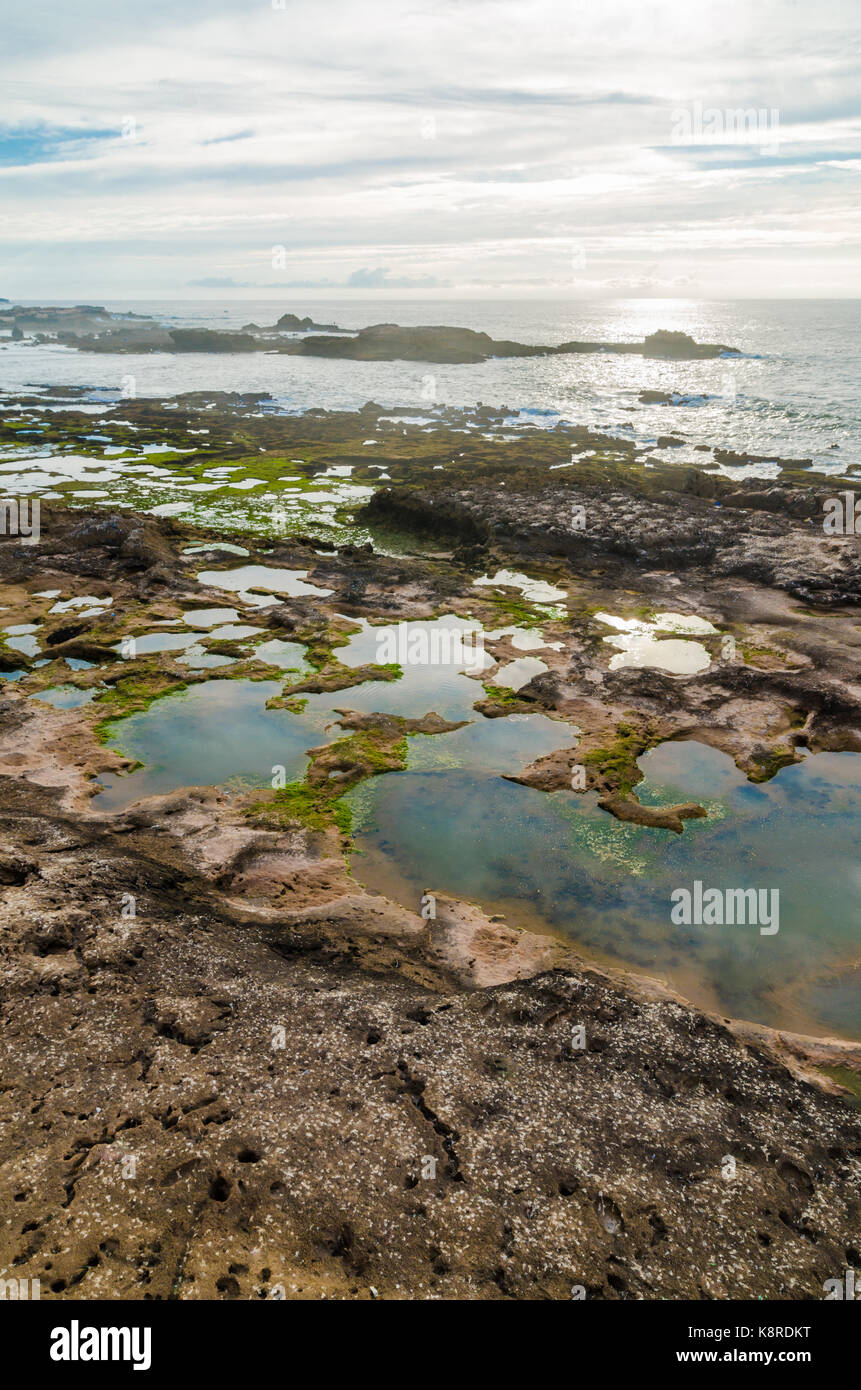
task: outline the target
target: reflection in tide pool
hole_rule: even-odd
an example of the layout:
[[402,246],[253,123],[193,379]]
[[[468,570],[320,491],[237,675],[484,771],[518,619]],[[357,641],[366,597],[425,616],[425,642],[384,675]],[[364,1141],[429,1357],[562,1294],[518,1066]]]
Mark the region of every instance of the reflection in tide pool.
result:
[[115,723],[110,744],[147,766],[126,776],[104,773],[99,777],[104,789],[94,803],[95,810],[109,812],[126,807],[139,798],[184,787],[244,783],[256,786],[269,786],[274,764],[285,766],[288,780],[302,777],[307,763],[306,748],[337,736],[337,730],[325,734],[326,715],[295,717],[283,710],[266,710],[266,701],[282,693],[281,681],[213,680],[193,686],[186,691],[154,702],[147,710]]
[[90,702],[94,697],[97,691],[82,689],[72,685],[62,685],[43,690],[30,697],[36,699],[60,709],[70,709],[79,707]]
[[[709,808],[708,820],[687,822],[683,836],[616,821],[597,808],[593,795],[546,794],[512,784],[455,757],[447,768],[443,760],[460,735],[443,740],[412,740],[409,771],[392,774],[352,793],[362,815],[354,870],[364,883],[414,904],[426,889],[472,898],[491,910],[507,910],[512,922],[550,927],[589,951],[663,976],[706,1007],[778,1026],[860,1037],[861,881],[857,866],[857,827],[861,804],[861,759],[852,754],[819,754],[782,771],[768,784],[750,785],[726,755],[698,743],[668,743],[640,760],[647,779],[638,789],[642,801],[656,804],[698,799]],[[670,923],[670,892],[697,881],[720,888],[779,888],[781,928],[776,936],[761,936],[755,926],[687,927]]]
[[197,578],[201,584],[232,592],[242,592],[252,589],[294,597],[309,594],[320,596],[331,594],[332,590],[305,582],[308,570],[293,570],[257,564],[250,564],[230,570],[205,570],[198,573]]
[[[595,795],[560,792],[549,795],[503,779],[543,754],[573,745],[577,729],[539,714],[487,720],[472,709],[482,684],[452,664],[406,666],[401,679],[308,696],[301,714],[265,706],[283,690],[281,681],[214,680],[153,703],[148,710],[117,723],[111,743],[146,766],[124,777],[105,774],[94,810],[117,811],[142,796],[198,785],[269,785],[274,765],[284,765],[288,780],[304,776],[309,748],[345,736],[336,722],[338,708],[416,717],[434,711],[449,720],[469,721],[452,733],[409,737],[407,770],[370,779],[348,793],[356,834],[355,877],[414,908],[426,889],[476,900],[488,910],[507,910],[511,922],[559,932],[589,953],[662,976],[706,1008],[802,1031],[861,1037],[859,1005],[861,890],[855,831],[861,809],[861,759],[851,754],[814,754],[761,785],[750,784],[725,754],[695,742],[663,744],[640,759],[645,776],[637,791],[644,804],[699,801],[709,810],[706,820],[687,821],[683,835],[616,821],[597,807]],[[755,926],[682,926],[671,923],[671,892],[701,881],[705,887],[779,890],[779,934],[763,937]],[[363,621],[338,658],[351,667],[375,661],[380,630]],[[465,621],[448,617],[415,626],[428,632]]]
[[[283,765],[288,781],[304,776],[309,748],[347,735],[337,724],[338,708],[415,717],[434,711],[446,719],[471,721],[450,735],[411,738],[410,746],[421,745],[427,758],[430,745],[441,745],[433,755],[445,764],[467,765],[487,773],[518,772],[533,759],[574,742],[573,727],[541,715],[493,720],[477,715],[472,704],[483,695],[482,687],[453,662],[442,666],[407,666],[401,679],[394,682],[366,682],[339,692],[305,696],[302,713],[266,708],[267,701],[282,693],[282,682],[244,680],[213,680],[152,703],[147,710],[114,723],[109,744],[146,765],[128,776],[101,775],[103,787],[94,804],[98,812],[122,809],[141,797],[189,786],[220,785],[233,781],[260,787],[270,785],[274,765]],[[379,630],[363,622],[360,629],[338,653],[344,664],[357,666],[374,660]],[[448,618],[410,626],[433,632],[460,620]],[[298,644],[282,643],[291,664],[303,665]]]
[[[718,630],[707,620],[696,616],[674,613],[659,613],[648,620],[623,618],[600,611],[595,614],[595,620],[616,629],[615,635],[603,637],[604,642],[618,648],[618,654],[610,658],[609,669],[654,667],[676,674],[695,674],[711,665],[709,653],[700,642],[679,639],[693,634],[704,635],[716,635]],[[680,635],[668,640],[662,635],[669,632]]]

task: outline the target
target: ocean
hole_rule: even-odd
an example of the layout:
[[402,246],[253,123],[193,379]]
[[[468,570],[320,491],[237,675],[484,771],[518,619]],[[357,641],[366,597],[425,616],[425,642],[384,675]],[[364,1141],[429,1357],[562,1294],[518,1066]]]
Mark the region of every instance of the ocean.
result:
[[[352,329],[379,322],[458,325],[525,342],[554,344],[571,339],[635,341],[660,328],[686,331],[700,342],[720,342],[740,350],[742,356],[691,362],[660,362],[635,356],[589,355],[493,360],[477,365],[354,362],[260,354],[85,354],[61,346],[0,342],[0,390],[62,385],[89,386],[94,401],[116,398],[131,375],[137,396],[161,397],[201,389],[269,392],[280,410],[295,412],[310,408],[355,409],[371,399],[385,406],[414,407],[417,415],[429,414],[434,406],[507,405],[514,426],[526,423],[550,429],[560,420],[625,434],[646,445],[671,432],[684,436],[688,447],[671,455],[676,462],[702,461],[693,446],[702,443],[768,457],[811,458],[816,466],[839,476],[861,463],[861,302],[828,300],[699,301],[642,299],[561,302],[334,299],[301,300],[286,296],[283,300],[179,301],[107,301],[107,308],[149,315],[172,326],[236,329],[249,322],[270,326],[287,310]],[[644,388],[678,393],[687,403],[676,406],[643,405],[637,398]]]

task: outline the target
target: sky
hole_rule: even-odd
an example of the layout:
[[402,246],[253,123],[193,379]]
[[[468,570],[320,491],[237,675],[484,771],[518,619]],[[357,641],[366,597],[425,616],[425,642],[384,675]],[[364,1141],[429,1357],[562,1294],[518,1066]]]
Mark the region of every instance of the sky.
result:
[[0,295],[15,300],[374,298],[860,297],[861,293],[861,0],[479,0],[74,0],[0,0]]

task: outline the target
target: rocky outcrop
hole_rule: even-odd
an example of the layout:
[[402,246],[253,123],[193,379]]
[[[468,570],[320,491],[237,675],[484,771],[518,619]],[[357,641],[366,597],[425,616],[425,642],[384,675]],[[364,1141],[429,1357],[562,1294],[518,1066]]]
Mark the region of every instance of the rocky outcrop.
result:
[[[266,794],[200,788],[147,798],[112,816],[91,799],[93,774],[130,767],[94,739],[95,711],[50,709],[27,696],[47,675],[27,661],[26,685],[0,693],[0,1020],[6,1044],[0,1112],[0,1269],[40,1281],[43,1299],[215,1298],[566,1299],[575,1287],[590,1299],[815,1298],[858,1259],[861,1126],[827,1067],[846,1082],[861,1065],[858,1043],[801,1037],[713,1016],[685,1003],[660,981],[597,969],[567,946],[434,890],[408,905],[363,891],[338,827]],[[250,561],[304,569],[333,593],[274,605],[265,622],[330,654],[345,591],[350,613],[375,618],[468,609],[498,627],[506,610],[492,586],[473,586],[491,551],[516,560],[537,524],[533,561],[567,592],[567,617],[542,619],[549,669],[517,693],[526,709],[545,709],[582,727],[580,745],[562,750],[552,773],[570,780],[572,762],[587,759],[606,798],[621,779],[629,807],[632,763],[649,742],[676,735],[711,741],[766,773],[777,748],[843,746],[858,721],[857,609],[799,612],[788,592],[736,572],[742,562],[789,568],[806,532],[769,512],[712,508],[696,493],[657,498],[606,488],[587,564],[557,553],[570,492],[523,487],[486,489],[481,506],[468,478],[450,477],[446,504],[470,520],[479,571],[442,558],[381,555],[357,545],[325,553],[296,537],[269,542],[265,557],[245,535]],[[174,520],[46,509],[38,548],[0,537],[3,601],[10,624],[33,615],[68,642],[102,639],[220,598],[195,583],[202,557],[183,552],[197,534]],[[610,672],[594,610],[632,601],[709,614],[722,629],[755,630],[767,652],[731,660],[710,637],[711,669],[689,680],[653,670]],[[340,709],[345,738],[314,750],[309,792],[402,765],[405,733],[443,733],[454,726],[430,712],[418,720]],[[115,612],[69,638],[70,617],[47,613],[58,578],[76,593],[110,591]],[[842,548],[807,555],[813,580],[847,572]],[[115,692],[130,673],[120,661],[75,678]],[[121,710],[164,689],[136,667]],[[677,547],[672,569],[653,566],[667,527]],[[160,681],[188,679],[162,657]],[[697,568],[703,534],[717,565]],[[422,504],[433,518],[438,494],[431,489]]]
[[279,332],[296,331],[306,332],[310,331],[323,332],[341,332],[336,324],[317,324],[309,315],[301,318],[289,312],[282,315],[274,325],[274,329]]
[[643,353],[644,357],[678,360],[688,360],[737,353],[738,349],[716,344],[699,344],[689,335],[683,332],[660,330],[645,337],[643,344]]
[[[302,836],[263,837],[225,823],[215,839],[214,805],[173,798],[111,828],[57,812],[50,793],[6,779],[2,799],[4,943],[2,1024],[8,1047],[0,1125],[0,1267],[40,1281],[44,1299],[570,1299],[575,1286],[589,1299],[822,1298],[824,1281],[856,1262],[860,1128],[854,1111],[775,1060],[766,1036],[742,1043],[732,1029],[653,986],[645,989],[553,955],[560,948],[441,897],[430,921],[333,881],[317,903],[254,914],[247,897],[312,878],[324,864]],[[264,873],[265,855],[281,854],[280,871]],[[121,914],[131,891],[136,915]]]
[[434,362],[480,362],[492,357],[519,357],[555,354],[612,352],[681,359],[714,357],[737,350],[720,345],[696,343],[685,334],[658,332],[638,344],[626,344],[595,342],[569,342],[556,346],[530,346],[507,340],[495,340],[485,333],[460,328],[434,327],[403,328],[393,324],[382,324],[360,330],[354,338],[308,338],[302,342],[300,350],[306,355],[344,357],[357,360],[410,360]]
[[[721,344],[698,344],[685,333],[662,330],[637,343],[568,342],[557,345],[528,345],[509,340],[494,340],[488,333],[459,327],[437,326],[404,327],[390,323],[367,326],[350,335],[333,324],[319,325],[309,318],[285,312],[271,329],[248,323],[239,333],[206,329],[171,329],[134,315],[119,315],[91,305],[72,309],[0,310],[0,323],[60,335],[78,350],[98,352],[164,351],[219,352],[277,351],[288,354],[370,361],[412,361],[436,363],[478,363],[493,357],[518,357],[584,353],[621,353],[683,360],[715,357],[738,351]],[[277,339],[287,332],[307,335],[295,340]]]
[[861,602],[861,552],[857,536],[829,537],[822,530],[826,492],[823,488],[803,490],[788,485],[742,486],[689,469],[669,468],[652,490],[634,475],[624,479],[609,469],[606,483],[572,474],[551,483],[541,472],[514,472],[500,466],[491,485],[490,469],[476,482],[449,469],[436,479],[422,478],[419,485],[381,487],[363,511],[368,518],[390,518],[399,525],[425,532],[458,536],[519,554],[525,563],[540,556],[586,568],[609,561],[641,571],[664,568],[686,574],[743,577],[757,583],[782,588],[800,599],[828,607]]
[[252,334],[225,332],[203,329],[172,329],[169,334],[174,349],[181,352],[250,352],[257,351],[259,346],[256,338]]

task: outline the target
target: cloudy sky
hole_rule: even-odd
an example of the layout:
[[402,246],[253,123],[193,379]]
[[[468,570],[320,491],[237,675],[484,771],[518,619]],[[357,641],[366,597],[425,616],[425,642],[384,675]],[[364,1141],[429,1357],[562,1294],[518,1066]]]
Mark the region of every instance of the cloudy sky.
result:
[[10,298],[172,298],[361,297],[749,296],[861,296],[861,4],[857,0],[435,0],[32,0],[0,0],[0,294]]

